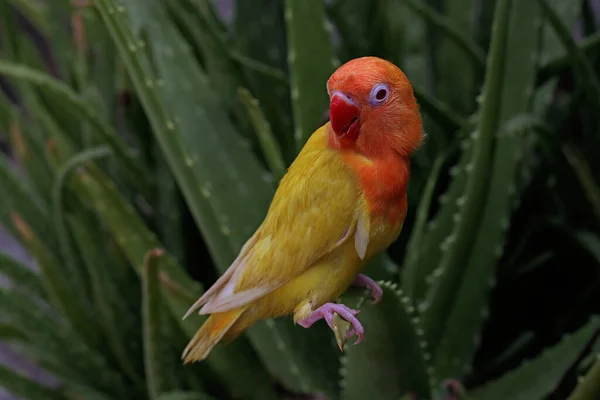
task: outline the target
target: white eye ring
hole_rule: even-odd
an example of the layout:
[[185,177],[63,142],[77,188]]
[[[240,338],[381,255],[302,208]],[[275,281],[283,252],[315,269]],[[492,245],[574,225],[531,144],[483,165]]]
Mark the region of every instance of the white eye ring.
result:
[[371,91],[369,99],[369,103],[373,106],[378,106],[384,103],[388,99],[390,91],[388,85],[384,83],[381,83],[374,86]]

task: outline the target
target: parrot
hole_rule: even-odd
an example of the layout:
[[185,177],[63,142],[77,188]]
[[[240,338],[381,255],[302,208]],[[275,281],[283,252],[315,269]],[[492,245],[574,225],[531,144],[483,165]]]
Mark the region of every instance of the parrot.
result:
[[337,314],[350,324],[346,339],[357,336],[356,345],[364,339],[364,329],[357,317],[358,311],[336,301],[350,286],[368,289],[374,304],[380,301],[383,291],[374,280],[361,273],[364,266],[376,255],[384,251],[399,237],[407,211],[407,190],[411,154],[419,148],[424,138],[420,110],[409,81],[399,67],[387,60],[372,55],[352,59],[338,67],[327,80],[326,87],[329,98],[329,120],[310,136],[279,182],[263,221],[242,247],[234,261],[207,291],[188,309],[184,319],[197,310],[200,315],[209,315],[183,351],[182,359],[185,364],[204,360],[219,342],[230,342],[257,321],[293,315],[293,322],[307,329],[323,318],[333,331],[333,315]]

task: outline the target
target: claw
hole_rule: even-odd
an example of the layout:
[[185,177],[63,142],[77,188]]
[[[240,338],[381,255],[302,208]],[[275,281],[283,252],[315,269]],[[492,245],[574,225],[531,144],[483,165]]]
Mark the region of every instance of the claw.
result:
[[[334,332],[339,347],[342,352],[346,340],[354,335],[358,335],[355,345],[360,343],[364,336],[364,330],[361,323],[355,316],[361,311],[351,309],[343,304],[327,303],[313,311],[311,315],[305,319],[297,322],[305,328],[309,328],[317,321],[321,319],[325,319],[328,325]],[[343,328],[345,323],[353,327],[349,330]],[[342,334],[347,331],[346,335]]]
[[374,280],[363,274],[358,274],[354,280],[352,284],[357,287],[362,287],[370,290],[372,299],[371,304],[376,304],[380,301],[383,294],[383,290]]

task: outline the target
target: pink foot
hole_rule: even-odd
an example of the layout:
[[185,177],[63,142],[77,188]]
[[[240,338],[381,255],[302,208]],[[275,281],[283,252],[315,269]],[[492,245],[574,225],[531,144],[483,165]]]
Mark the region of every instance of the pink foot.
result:
[[346,338],[347,339],[357,334],[358,337],[355,343],[355,345],[360,343],[364,336],[364,330],[359,320],[355,317],[360,311],[351,309],[343,304],[330,303],[326,303],[312,312],[310,316],[305,319],[297,322],[299,325],[305,328],[309,328],[311,326],[317,321],[321,319],[325,319],[330,328],[333,330],[333,314],[336,313],[353,326],[347,333]]
[[383,292],[382,288],[372,279],[363,274],[357,275],[352,284],[353,286],[366,288],[370,290],[372,298],[371,304],[377,304],[381,299]]

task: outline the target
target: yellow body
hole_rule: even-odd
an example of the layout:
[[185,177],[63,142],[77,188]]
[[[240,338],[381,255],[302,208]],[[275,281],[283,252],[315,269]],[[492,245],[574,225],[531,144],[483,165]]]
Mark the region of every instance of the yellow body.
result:
[[[357,153],[332,149],[328,144],[329,122],[312,135],[280,183],[264,221],[241,251],[239,256],[229,269],[189,311],[204,305],[200,314],[212,314],[190,343],[184,353],[186,362],[204,359],[217,342],[223,339],[233,339],[252,324],[263,319],[294,314],[294,322],[308,317],[311,312],[325,303],[333,301],[346,291],[356,276],[371,257],[385,249],[398,237],[402,226],[403,217],[391,223],[385,214],[374,215],[361,183],[360,169],[368,170],[370,161]],[[366,246],[365,254],[359,254],[362,243]]]

